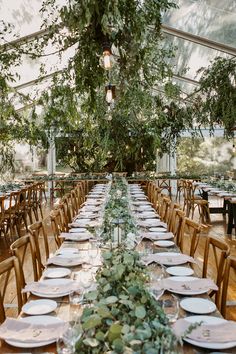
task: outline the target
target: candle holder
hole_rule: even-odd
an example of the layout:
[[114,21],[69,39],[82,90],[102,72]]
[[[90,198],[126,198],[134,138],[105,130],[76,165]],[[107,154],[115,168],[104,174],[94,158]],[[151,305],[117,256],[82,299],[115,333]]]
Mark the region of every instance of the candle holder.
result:
[[124,229],[123,227],[124,223],[125,223],[123,219],[117,218],[119,219],[113,219],[111,222],[111,238],[112,242],[115,246],[119,247],[122,242],[122,239],[124,235]]

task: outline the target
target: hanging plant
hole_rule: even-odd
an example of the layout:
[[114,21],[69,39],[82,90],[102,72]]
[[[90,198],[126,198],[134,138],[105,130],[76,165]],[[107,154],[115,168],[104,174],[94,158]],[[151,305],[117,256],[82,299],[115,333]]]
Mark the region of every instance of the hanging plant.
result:
[[236,62],[235,58],[231,59],[228,59],[217,57],[206,70],[202,70],[202,75],[200,79],[200,87],[196,91],[198,94],[198,104],[195,111],[198,122],[210,127],[212,131],[217,124],[225,128],[225,133],[227,137],[233,137],[233,129],[236,123]]

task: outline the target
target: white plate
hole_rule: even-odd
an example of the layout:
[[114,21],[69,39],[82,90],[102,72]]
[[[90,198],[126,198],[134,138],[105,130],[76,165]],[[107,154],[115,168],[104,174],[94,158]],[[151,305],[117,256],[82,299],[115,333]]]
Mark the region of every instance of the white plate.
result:
[[83,227],[79,228],[80,227],[76,228],[73,228],[69,229],[69,233],[82,233],[87,232],[87,229]]
[[80,256],[79,257],[79,252],[75,253],[69,252],[70,253],[66,252],[65,252],[58,254],[57,252],[54,256],[58,258],[66,258],[75,260],[79,258]]
[[72,255],[77,254],[78,256],[79,251],[78,249],[73,247],[74,248],[70,247],[72,248],[68,247],[64,247],[66,248],[62,248],[56,251],[56,255],[65,255],[63,254],[69,255],[74,254]]
[[[170,291],[177,294],[186,295],[184,296],[193,295],[198,295],[202,294],[207,293],[209,289],[204,290],[192,291],[185,291]],[[174,281],[182,281],[187,282],[199,279],[200,278],[190,276],[185,277],[179,276],[174,276],[170,278]]]
[[189,276],[193,274],[194,272],[192,268],[177,266],[175,266],[171,267],[173,266],[166,268],[166,272],[171,275],[176,276]]
[[[32,291],[32,295],[33,294],[40,297],[47,298],[52,299],[50,298],[55,298],[64,296],[68,295],[71,291],[69,287],[68,290],[63,291],[65,292],[57,293],[41,293],[36,291]],[[67,284],[65,283],[71,284],[71,279],[45,279],[47,280],[43,280],[43,282],[47,283],[56,287],[57,286],[61,284]]]
[[71,270],[67,268],[63,268],[61,267],[59,268],[49,268],[44,271],[43,276],[49,278],[53,279],[54,278],[62,278],[70,275],[71,274]]
[[175,245],[176,244],[172,241],[164,240],[160,240],[156,241],[153,243],[159,247],[171,247]]
[[[36,324],[48,324],[48,325],[60,322],[64,322],[62,320],[56,317],[50,316],[32,316],[28,317],[26,317],[19,320],[22,321],[29,323]],[[6,344],[7,343],[13,346],[21,348],[34,348],[44,346],[55,342],[55,340],[48,341],[44,341],[35,343],[24,341],[26,342],[20,342],[12,340],[6,340]]]
[[140,205],[139,204],[138,209],[145,211],[149,210],[153,210],[153,209],[151,205]]
[[167,232],[167,229],[163,227],[150,227],[149,230],[150,232],[154,232],[165,233]]
[[82,263],[81,257],[77,256],[79,255],[72,254],[68,255],[69,254],[66,254],[62,255],[53,257],[53,259],[49,260],[50,264],[53,264],[58,266],[67,267],[71,267],[81,265]]
[[[195,341],[193,340],[188,338],[184,338],[185,341],[193,345],[204,348],[211,349],[221,350],[222,349],[228,349],[236,346],[236,341],[232,342],[227,342],[223,343],[215,342],[214,343]],[[191,316],[184,318],[191,323],[194,323],[203,321],[204,324],[220,324],[224,323],[225,319],[217,317],[200,315],[201,316]]]
[[22,308],[22,310],[25,314],[30,315],[43,315],[49,313],[53,311],[57,308],[57,304],[56,301],[45,299],[42,299],[38,300],[33,300],[26,303]]
[[180,301],[180,306],[185,310],[192,313],[201,314],[208,314],[214,312],[216,309],[216,305],[211,301],[207,299],[194,297],[192,298],[186,298]]

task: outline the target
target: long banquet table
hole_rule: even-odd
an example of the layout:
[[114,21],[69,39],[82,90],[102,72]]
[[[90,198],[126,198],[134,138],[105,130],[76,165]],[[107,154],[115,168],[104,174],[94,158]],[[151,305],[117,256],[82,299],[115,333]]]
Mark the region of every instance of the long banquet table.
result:
[[[56,347],[55,343],[45,346],[33,348],[28,348],[27,346],[24,348],[15,347],[7,344],[3,339],[1,342],[0,353],[6,354],[9,353],[20,353],[49,354],[56,353]],[[69,321],[70,313],[69,296],[67,296],[56,298],[57,306],[56,310],[49,315],[54,316],[64,320],[65,321]],[[143,252],[144,250],[148,250],[153,249],[154,253],[163,252],[180,252],[176,245],[170,248],[164,248],[155,246],[151,241],[146,240],[142,239],[138,244],[136,248],[139,252]],[[208,353],[212,353],[213,350],[197,347],[190,344],[184,343],[183,347],[179,347],[176,351],[179,353],[193,354]],[[61,249],[70,248],[76,248],[80,251],[86,253],[89,246],[89,241],[80,242],[78,241],[75,242],[70,240],[65,240],[62,244]],[[70,278],[73,279],[75,274],[82,269],[81,264],[76,266],[70,267],[71,271]],[[180,309],[179,317],[184,317],[192,315],[186,312],[182,309]],[[217,310],[210,314],[216,317],[221,317],[221,316],[218,310]],[[236,353],[236,347],[231,349],[227,349],[227,353]],[[39,298],[31,294],[29,298],[31,300],[37,299]],[[208,294],[197,295],[202,298],[208,298]],[[180,300],[185,296],[177,295]],[[47,268],[48,269],[53,266],[50,264]],[[22,312],[21,317],[25,316]],[[217,352],[221,352],[221,350],[217,350]],[[165,293],[162,297],[165,298]],[[53,267],[55,268],[55,264]]]

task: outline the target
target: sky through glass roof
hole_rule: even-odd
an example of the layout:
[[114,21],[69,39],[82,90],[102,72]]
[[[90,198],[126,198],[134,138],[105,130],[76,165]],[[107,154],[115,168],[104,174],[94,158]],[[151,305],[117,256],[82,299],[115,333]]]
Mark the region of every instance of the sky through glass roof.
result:
[[[179,9],[172,9],[165,14],[163,18],[163,24],[175,28],[236,47],[236,24],[235,20],[236,10],[236,2],[229,0],[178,0]],[[198,80],[201,75],[196,72],[202,67],[207,67],[216,56],[230,57],[230,56],[212,49],[172,36],[165,34],[164,39],[167,43],[172,43],[176,48],[176,55],[172,62],[175,73],[193,79]],[[41,29],[42,19],[40,11],[43,0],[0,0],[0,19],[10,23],[14,25],[14,32],[20,37],[32,34]],[[38,78],[40,73],[40,64],[45,62],[47,74],[63,69],[67,64],[69,59],[74,53],[75,48],[70,48],[61,57],[54,55],[33,61],[26,57],[21,65],[13,70],[21,76],[16,81],[13,86],[26,83]],[[35,89],[27,88],[19,90],[25,94],[30,94],[32,100],[36,99],[41,91],[51,83],[47,79],[46,83],[38,85]],[[195,85],[175,78],[174,81],[180,85],[183,91],[189,93],[195,88]],[[50,46],[45,50],[48,52],[53,52],[55,48]],[[8,41],[14,39],[12,35],[5,39]],[[63,4],[63,0],[59,1]]]

